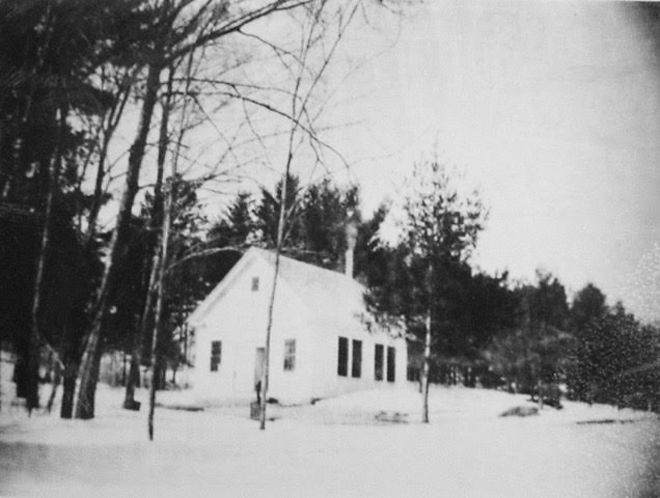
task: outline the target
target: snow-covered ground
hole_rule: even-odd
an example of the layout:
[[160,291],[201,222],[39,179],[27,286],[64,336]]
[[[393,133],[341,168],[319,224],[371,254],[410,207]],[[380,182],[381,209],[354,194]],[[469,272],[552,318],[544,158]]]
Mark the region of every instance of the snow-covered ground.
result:
[[[312,406],[269,407],[270,422],[263,433],[249,417],[248,406],[208,407],[201,412],[157,408],[155,442],[147,442],[146,411],[130,412],[120,409],[123,390],[99,386],[96,419],[89,421],[63,421],[55,415],[35,414],[29,419],[25,412],[4,402],[0,416],[0,495],[42,496],[264,496],[273,497],[362,496],[497,497],[607,497],[660,496],[660,483],[654,457],[660,457],[660,424],[656,415],[599,405],[590,406],[567,402],[563,411],[545,408],[539,416],[499,418],[504,409],[527,404],[526,397],[488,390],[435,387],[430,393],[431,425],[419,424],[421,400],[415,389],[371,391],[321,401]],[[189,392],[159,392],[159,402],[171,406],[196,406]],[[147,393],[139,391],[139,397],[144,403]]]

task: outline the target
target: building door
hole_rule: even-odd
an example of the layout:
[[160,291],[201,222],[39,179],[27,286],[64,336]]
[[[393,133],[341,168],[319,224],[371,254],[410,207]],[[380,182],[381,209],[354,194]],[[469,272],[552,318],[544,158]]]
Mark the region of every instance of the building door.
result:
[[254,377],[254,386],[256,386],[262,379],[264,372],[265,352],[265,348],[259,346],[256,350],[255,364]]

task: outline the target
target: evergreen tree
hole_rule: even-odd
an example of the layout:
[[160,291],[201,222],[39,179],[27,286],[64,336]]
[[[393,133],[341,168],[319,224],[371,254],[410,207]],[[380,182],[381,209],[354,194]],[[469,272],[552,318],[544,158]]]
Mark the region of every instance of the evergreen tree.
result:
[[[19,2],[10,0],[0,5],[0,42],[3,48],[0,58],[0,193],[0,202],[38,213],[38,250],[26,252],[25,257],[33,256],[32,286],[29,329],[24,331],[27,337],[26,347],[18,351],[27,365],[29,390],[28,408],[37,407],[37,381],[40,349],[49,334],[40,317],[43,310],[51,306],[47,296],[62,295],[65,289],[48,286],[48,274],[55,259],[57,232],[71,231],[74,219],[79,213],[78,165],[93,140],[74,124],[102,114],[109,105],[110,97],[94,80],[95,71],[117,53],[115,44],[122,25],[117,22],[119,12],[135,9],[138,2]],[[81,253],[79,244],[65,244],[78,258],[78,276],[86,275],[90,280],[79,279],[80,289],[66,289],[72,297],[63,308],[63,313],[78,314],[86,308],[78,301],[88,299],[93,279],[96,243],[89,243]],[[81,320],[71,318],[58,340],[60,361],[65,364],[65,390],[71,393],[82,330]]]
[[464,265],[470,255],[485,221],[485,212],[477,193],[462,194],[444,166],[435,159],[416,164],[407,185],[407,191],[402,203],[400,217],[397,221],[398,236],[380,256],[387,267],[374,275],[380,275],[382,279],[369,281],[370,295],[368,301],[381,317],[396,317],[404,320],[409,333],[416,335],[424,343],[424,359],[422,375],[423,405],[422,421],[428,422],[428,389],[432,351],[452,345],[452,338],[448,335],[451,325],[450,297],[457,286],[457,279],[470,269]]
[[207,247],[212,248],[222,248],[229,247],[234,249],[238,252],[256,238],[257,224],[255,220],[253,203],[251,194],[244,192],[239,192],[232,202],[230,203],[223,216],[213,223],[207,233]]
[[514,290],[516,306],[513,315],[513,327],[504,330],[495,336],[487,352],[493,371],[505,378],[508,388],[514,391],[526,393],[538,398],[541,405],[545,399],[559,404],[558,386],[566,381],[570,365],[570,353],[574,345],[574,338],[566,329],[569,317],[565,289],[558,279],[549,274],[538,271],[536,285],[523,285]]
[[347,247],[346,232],[348,223],[360,224],[360,216],[357,186],[343,191],[326,178],[319,183],[313,184],[306,189],[301,206],[302,241],[301,245],[308,254],[304,259],[321,266],[335,270],[341,270],[344,265],[344,258]]
[[[273,193],[263,187],[260,192],[260,199],[255,211],[255,222],[260,244],[268,248],[275,247],[279,223],[280,201],[282,197],[282,189],[283,181],[281,180],[276,183]],[[291,249],[301,248],[302,243],[301,236],[302,231],[299,214],[301,207],[300,179],[292,174],[288,174],[286,179],[285,212],[284,226],[285,230],[286,246]]]
[[658,391],[660,376],[660,367],[657,362],[659,341],[658,331],[652,327],[644,327],[618,302],[611,311],[590,321],[580,333],[575,352],[574,363],[569,380],[569,385],[573,394],[577,399],[592,402],[602,402],[625,406],[633,406],[637,408],[658,407]]
[[591,321],[600,319],[607,313],[606,296],[593,284],[589,283],[577,293],[573,301],[570,311],[571,328],[578,337]]
[[[344,189],[337,186],[328,178],[302,188],[299,178],[290,174],[287,180],[285,227],[283,253],[293,258],[335,270],[343,269],[345,251],[347,247],[346,232],[348,223],[360,224],[360,218],[358,189],[354,186]],[[260,198],[253,212],[249,211],[247,194],[240,194],[230,206],[227,217],[222,220],[211,230],[209,238],[227,243],[235,239],[243,244],[248,241],[272,249],[278,227],[279,201],[281,194],[282,180],[275,185],[274,194],[264,188],[260,192]]]

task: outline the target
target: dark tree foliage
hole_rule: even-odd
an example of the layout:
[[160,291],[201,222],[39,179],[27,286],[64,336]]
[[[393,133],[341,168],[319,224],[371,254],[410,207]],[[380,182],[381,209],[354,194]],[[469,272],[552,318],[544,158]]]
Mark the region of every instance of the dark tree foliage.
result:
[[229,206],[225,215],[212,226],[208,233],[209,243],[214,246],[221,247],[232,246],[238,248],[245,247],[256,230],[256,225],[252,211],[253,211],[252,203],[250,194],[245,192],[240,192]]
[[[279,223],[280,202],[283,181],[277,182],[273,193],[265,188],[261,188],[259,201],[255,211],[255,223],[260,243],[269,248],[275,248]],[[285,225],[286,229],[285,236],[287,240],[286,247],[295,248],[300,241],[302,231],[299,213],[301,209],[300,186],[300,180],[296,175],[288,174],[286,185]]]
[[547,386],[555,386],[565,382],[569,364],[569,356],[574,343],[573,337],[566,329],[569,318],[565,289],[557,279],[546,273],[537,272],[537,285],[526,285],[516,288],[513,292],[516,305],[512,314],[513,326],[496,335],[486,353],[494,372],[504,378],[508,387],[517,392],[535,394]]
[[[482,274],[474,274],[468,262],[469,255],[483,226],[486,214],[477,194],[461,195],[446,170],[436,161],[415,166],[415,187],[406,200],[404,220],[401,224],[405,235],[395,245],[378,243],[379,226],[387,218],[387,206],[381,206],[359,231],[357,266],[368,286],[367,303],[382,321],[403,318],[408,332],[416,340],[408,347],[414,352],[416,344],[430,343],[429,377],[435,381],[456,382],[461,375],[467,385],[475,385],[477,368],[483,364],[480,351],[494,333],[506,324],[505,314],[509,307],[506,277],[492,278]],[[420,358],[411,359],[418,369],[423,364]],[[418,376],[413,367],[409,372],[410,379]]]
[[140,333],[140,320],[143,309],[148,282],[151,263],[151,252],[156,236],[154,232],[150,230],[148,214],[144,215],[147,209],[143,209],[142,215],[131,220],[127,243],[118,263],[122,277],[114,282],[109,296],[110,308],[109,315],[106,327],[105,348],[129,350],[135,334]]
[[[362,257],[358,259],[359,269],[360,274],[367,283],[369,290],[365,298],[370,308],[377,312],[377,316],[385,323],[391,319],[395,319],[399,316],[398,310],[411,309],[419,304],[414,287],[414,280],[419,279],[424,279],[425,271],[424,266],[413,260],[410,265],[406,264],[407,251],[401,246],[391,247],[380,244],[377,239],[372,239],[366,246],[372,250],[367,250],[361,253]],[[379,227],[373,226],[383,221],[385,214],[379,209],[368,223],[365,231],[377,233]],[[419,328],[419,324],[414,321],[409,325],[414,328]],[[362,248],[359,237],[358,248]]]
[[[90,78],[98,66],[109,60],[130,60],[131,42],[126,30],[126,20],[135,17],[133,22],[140,22],[137,7],[139,2],[131,0],[127,2],[93,0],[85,2],[53,2],[8,0],[0,3],[0,44],[3,48],[0,55],[0,156],[3,160],[0,169],[0,191],[5,201],[32,204],[42,201],[46,185],[44,172],[53,152],[58,133],[57,112],[89,114],[99,114],[110,104],[112,96],[92,84]],[[63,148],[73,155],[74,146],[81,144],[83,137],[69,128],[65,134],[67,145]],[[76,163],[71,163],[61,176],[64,182],[75,179]]]
[[571,329],[578,337],[593,320],[598,320],[605,316],[608,311],[606,303],[606,296],[594,285],[589,283],[577,293],[573,301],[570,311],[570,315]]
[[387,215],[389,208],[386,203],[381,203],[371,217],[361,222],[358,226],[358,231],[355,250],[355,273],[357,278],[366,282],[373,281],[378,288],[382,287],[386,277],[386,272],[384,271],[387,267],[386,260],[389,254],[379,243],[377,236],[380,227]]
[[357,187],[351,187],[343,192],[328,179],[324,179],[321,183],[311,185],[306,190],[303,197],[301,209],[301,242],[292,246],[301,245],[306,252],[310,253],[306,260],[327,268],[338,270],[343,268],[345,252],[347,248],[346,231],[348,222],[359,224],[360,219],[358,193]]
[[[302,189],[299,178],[290,174],[287,183],[287,199],[283,253],[293,258],[335,270],[342,270],[347,246],[346,233],[348,223],[360,224],[358,191],[356,186],[343,190],[327,179]],[[214,257],[226,272],[235,263],[238,251],[252,244],[274,248],[279,220],[279,202],[282,186],[279,180],[273,192],[263,188],[254,202],[249,194],[240,192],[229,206],[225,215],[213,225],[208,234],[209,247],[234,248],[237,254],[222,252]]]
[[[209,292],[229,271],[240,258],[243,249],[247,247],[253,239],[256,231],[253,202],[249,193],[240,192],[228,207],[226,213],[212,225],[207,234],[206,248],[212,251],[210,255],[200,259],[194,263],[207,283]],[[219,251],[213,252],[213,248]]]
[[[21,256],[22,277],[16,285],[31,286],[29,307],[18,307],[30,325],[16,341],[19,362],[30,364],[29,408],[38,406],[36,378],[41,350],[46,342],[53,352],[57,348],[59,359],[64,365],[65,398],[62,407],[63,416],[67,415],[74,386],[82,335],[87,324],[85,314],[88,302],[97,283],[98,259],[98,239],[81,246],[72,223],[85,204],[78,188],[78,167],[94,141],[76,124],[88,117],[102,114],[111,102],[112,96],[96,85],[92,76],[101,65],[114,58],[123,58],[130,52],[124,44],[125,13],[134,12],[140,2],[128,1],[51,2],[6,0],[0,4],[0,179],[0,202],[7,208],[29,211],[34,214],[37,226],[25,225],[19,237],[28,242]],[[45,320],[42,316],[59,315]]]
[[[200,234],[205,218],[201,211],[196,192],[197,185],[178,177],[176,181],[168,180],[168,188],[175,184],[176,191],[169,248],[171,256],[166,276],[168,292],[163,310],[161,342],[165,360],[172,365],[178,365],[179,360],[178,347],[173,335],[176,329],[181,326],[198,301],[203,299],[217,282],[213,275],[213,268],[202,258],[186,258],[202,245]],[[127,245],[118,262],[122,278],[115,281],[110,293],[110,310],[105,337],[105,347],[121,349],[132,353],[135,335],[143,332],[140,326],[151,271],[153,247],[158,238],[158,230],[154,230],[150,221],[155,208],[153,196],[147,195],[139,216],[132,220]],[[149,350],[154,313],[149,313],[146,334],[139,339],[144,353]],[[149,365],[149,355],[142,353],[142,364]]]
[[566,384],[569,397],[580,401],[599,402],[655,410],[659,409],[660,365],[658,361],[660,333],[655,327],[641,325],[619,302],[613,309],[607,308],[605,295],[594,284],[589,284],[577,293],[569,311],[564,289],[560,282],[548,274],[538,273],[537,285],[526,285],[513,290],[518,304],[514,315],[514,326],[495,336],[485,353],[493,373],[501,377],[510,389],[535,395],[551,390],[558,393],[558,385]]
[[573,367],[568,378],[571,393],[576,399],[591,402],[601,402],[637,408],[658,409],[660,378],[660,366],[658,362],[659,343],[660,337],[658,329],[648,326],[642,326],[632,315],[627,312],[621,303],[617,303],[613,310],[591,319],[581,331],[575,351]]
[[213,223],[206,235],[206,240],[203,246],[209,254],[195,259],[188,264],[204,283],[206,293],[210,292],[224,277],[239,260],[244,249],[248,247],[254,235],[256,228],[253,212],[253,202],[249,193],[240,192],[227,208],[226,213]]
[[534,287],[522,287],[519,291],[521,292],[523,301],[529,314],[529,319],[531,323],[555,327],[563,331],[567,329],[569,317],[569,311],[565,289],[558,279],[549,274],[539,271],[537,273],[537,285]]
[[[489,363],[482,358],[484,349],[495,334],[513,327],[517,298],[508,287],[507,275],[491,276],[484,273],[474,273],[466,262],[444,266],[433,283],[435,296],[439,296],[434,312],[435,339],[432,344],[433,357],[431,375],[434,381],[448,382],[446,364],[461,366],[464,382],[468,385],[475,385],[477,378],[485,375]],[[378,306],[380,316],[387,318],[387,310],[413,309],[419,305],[420,298],[415,291],[415,280],[425,279],[425,266],[418,261],[406,266],[406,251],[400,247],[392,248],[378,244],[374,237],[386,215],[387,207],[381,206],[370,219],[361,225],[357,248],[358,275],[369,283],[370,291],[366,299],[371,308]],[[409,323],[410,331],[421,341],[424,332],[422,324],[415,320]],[[412,355],[409,378],[417,378],[420,366],[419,359]],[[412,342],[409,346],[412,350],[418,349]]]
[[188,315],[192,312],[199,301],[206,297],[217,281],[202,258],[186,258],[203,245],[201,236],[202,228],[207,221],[197,197],[197,184],[178,177],[175,181],[169,180],[170,188],[175,188],[174,203],[172,207],[172,222],[169,246],[170,258],[165,270],[166,294],[161,322],[161,345],[164,359],[175,368],[180,362],[180,350],[174,334],[183,324]]
[[473,274],[464,269],[455,280],[455,292],[451,294],[453,303],[449,305],[450,324],[446,334],[446,345],[443,349],[451,353],[447,359],[464,367],[464,382],[473,387],[478,377],[487,377],[488,365],[484,358],[483,352],[497,334],[512,327],[515,322],[515,311],[517,304],[515,293],[510,290],[506,274],[491,276],[484,273]]
[[[66,213],[56,212],[52,225],[52,249],[49,253],[43,283],[44,289],[39,316],[40,341],[42,346],[48,346],[58,351],[62,361],[66,364],[70,357],[79,355],[80,341],[88,321],[86,305],[100,274],[100,264],[97,255],[87,253],[81,245]],[[22,365],[27,354],[30,309],[33,297],[33,285],[41,223],[37,216],[30,211],[0,207],[0,271],[4,282],[0,289],[0,339],[14,345],[18,357],[17,361]],[[19,396],[25,393],[27,371],[17,371],[16,379]]]

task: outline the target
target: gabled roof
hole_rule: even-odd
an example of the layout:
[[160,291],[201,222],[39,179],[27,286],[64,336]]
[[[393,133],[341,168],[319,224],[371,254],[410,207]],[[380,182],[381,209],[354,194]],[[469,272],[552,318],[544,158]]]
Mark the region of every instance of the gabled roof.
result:
[[[315,322],[323,325],[323,328],[333,327],[335,331],[354,329],[359,321],[367,317],[363,296],[366,289],[360,283],[340,273],[325,269],[284,256],[280,256],[279,276],[296,295],[309,311]],[[192,324],[201,321],[214,304],[227,292],[240,273],[258,258],[267,262],[274,270],[275,254],[267,250],[251,247],[227,275],[199,306],[187,321]]]
[[249,248],[238,261],[202,302],[198,304],[194,311],[187,317],[186,322],[193,327],[203,320],[203,319],[216,302],[220,300],[225,293],[230,289],[232,285],[241,273],[253,262],[256,255],[253,248]]
[[[366,289],[358,282],[344,274],[299,261],[285,256],[280,256],[279,276],[306,306],[317,320],[327,325],[332,324],[336,327],[354,327],[356,318],[366,313],[363,296]],[[274,267],[275,259],[275,253],[261,249],[256,249],[262,257]]]

